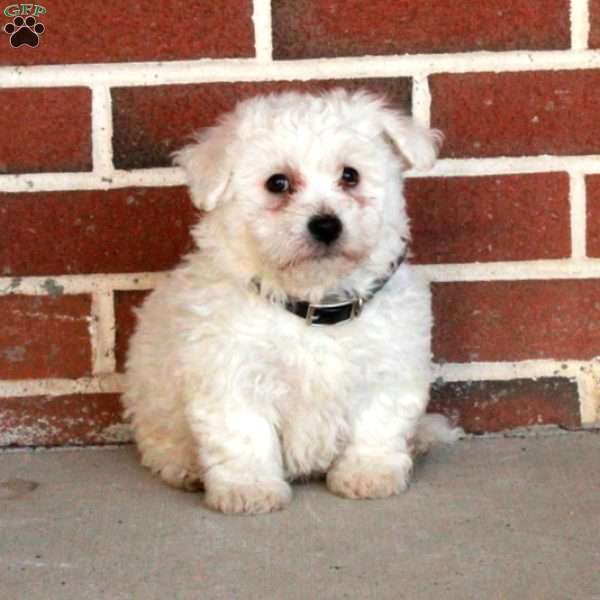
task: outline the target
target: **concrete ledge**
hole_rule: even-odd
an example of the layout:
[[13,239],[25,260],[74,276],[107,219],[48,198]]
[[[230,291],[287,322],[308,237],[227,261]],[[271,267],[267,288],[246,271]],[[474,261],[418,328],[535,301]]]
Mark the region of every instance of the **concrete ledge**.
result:
[[0,597],[7,600],[90,599],[299,599],[458,599],[481,598],[600,599],[600,434],[591,432],[518,439],[469,439],[449,448],[436,449],[418,465],[412,487],[404,496],[382,501],[348,501],[331,496],[320,482],[296,486],[293,504],[281,513],[258,517],[226,517],[204,509],[199,495],[169,489],[139,466],[133,447],[93,450],[8,452],[0,454]]

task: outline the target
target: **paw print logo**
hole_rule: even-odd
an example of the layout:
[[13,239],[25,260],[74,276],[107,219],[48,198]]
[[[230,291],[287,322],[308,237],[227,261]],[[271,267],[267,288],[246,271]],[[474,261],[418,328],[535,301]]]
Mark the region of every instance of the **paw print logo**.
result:
[[13,18],[13,22],[5,25],[4,32],[10,35],[10,43],[13,49],[23,45],[27,45],[33,48],[37,47],[39,43],[39,37],[44,33],[45,29],[44,25],[36,21],[35,17],[29,15],[25,20],[20,16]]

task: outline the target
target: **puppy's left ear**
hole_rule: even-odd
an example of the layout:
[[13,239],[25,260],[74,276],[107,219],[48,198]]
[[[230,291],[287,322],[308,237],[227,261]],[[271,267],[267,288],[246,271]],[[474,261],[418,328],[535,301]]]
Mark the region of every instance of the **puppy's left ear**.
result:
[[196,141],[173,154],[174,163],[185,169],[192,200],[196,207],[205,211],[211,211],[218,205],[225,195],[232,171],[232,161],[229,149],[231,138],[230,125],[224,121],[219,125],[200,131],[195,137]]
[[431,129],[421,126],[410,117],[389,109],[383,109],[382,114],[382,125],[384,137],[388,140],[407,165],[418,170],[425,170],[431,168],[435,162],[443,140],[443,135],[439,130]]

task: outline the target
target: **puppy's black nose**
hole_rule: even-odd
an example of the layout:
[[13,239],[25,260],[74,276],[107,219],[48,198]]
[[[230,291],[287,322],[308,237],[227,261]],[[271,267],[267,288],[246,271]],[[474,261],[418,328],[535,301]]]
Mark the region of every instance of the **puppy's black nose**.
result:
[[326,214],[322,215],[314,215],[308,222],[308,228],[313,238],[318,241],[328,245],[334,242],[340,235],[342,231],[342,221],[335,215]]

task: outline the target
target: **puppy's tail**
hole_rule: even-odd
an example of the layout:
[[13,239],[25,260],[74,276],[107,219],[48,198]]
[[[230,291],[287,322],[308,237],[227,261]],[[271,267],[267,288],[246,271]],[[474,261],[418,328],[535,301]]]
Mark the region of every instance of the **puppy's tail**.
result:
[[415,434],[409,444],[411,450],[413,454],[425,454],[432,446],[440,444],[449,444],[453,443],[463,436],[464,432],[462,428],[453,426],[446,416],[432,413],[423,415],[419,421]]

